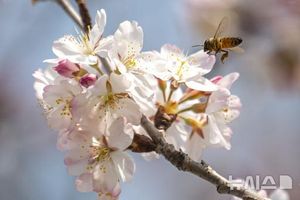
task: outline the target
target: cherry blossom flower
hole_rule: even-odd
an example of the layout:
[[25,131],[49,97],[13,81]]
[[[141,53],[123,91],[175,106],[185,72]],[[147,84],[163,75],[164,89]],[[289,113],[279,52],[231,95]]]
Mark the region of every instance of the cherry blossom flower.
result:
[[202,50],[195,53],[189,56],[184,55],[180,49],[174,45],[167,44],[161,47],[161,56],[165,59],[168,70],[170,74],[169,78],[173,78],[179,83],[185,83],[186,86],[192,89],[203,91],[213,91],[217,89],[216,85],[207,79],[202,76],[210,72],[215,62],[215,58],[213,55],[209,55]]
[[141,114],[139,107],[134,100],[130,98],[130,81],[128,81],[124,75],[118,75],[114,73],[111,73],[110,76],[106,75],[101,76],[89,90],[89,91],[85,93],[74,98],[72,102],[73,114],[78,121],[86,120],[90,120],[96,118],[99,120],[99,127],[101,130],[109,127],[111,122],[120,117],[125,117],[128,123],[135,125],[140,124]]
[[140,26],[139,27],[137,22],[133,21],[134,22],[125,21],[120,24],[118,29],[115,33],[113,39],[113,47],[111,53],[111,58],[114,64],[115,64],[115,68],[121,73],[124,73],[128,71],[139,71],[139,67],[140,67],[137,62],[138,57],[140,54],[143,44],[143,31],[141,27]]
[[88,34],[84,34],[80,37],[78,39],[70,35],[65,36],[61,38],[54,42],[53,47],[53,51],[55,55],[59,58],[67,59],[75,63],[85,64],[90,65],[94,65],[98,64],[99,56],[106,56],[107,49],[108,49],[111,43],[111,37],[103,38],[103,34],[104,28],[106,24],[106,12],[102,9],[97,12],[95,24],[89,32]]
[[[120,73],[124,73],[129,72],[135,74],[149,74],[160,75],[168,70],[163,66],[163,62],[160,68],[156,67],[157,63],[159,60],[159,52],[153,51],[141,52],[143,45],[143,32],[142,28],[138,24],[138,23],[134,21],[130,22],[129,21],[125,21],[120,24],[118,29],[115,33],[113,39],[113,46],[111,50],[111,58],[115,67]],[[155,61],[155,68],[152,63]]]
[[43,99],[43,103],[49,108],[46,112],[48,123],[50,127],[58,130],[65,129],[69,128],[72,120],[72,107],[71,102],[75,96],[82,92],[82,87],[78,83],[78,82],[71,79],[67,80],[62,80],[53,85],[48,85],[44,88]]
[[131,81],[132,91],[132,98],[138,103],[141,108],[143,112],[147,112],[152,105],[148,103],[153,96],[155,88],[152,83],[156,81],[153,75],[162,74],[165,68],[163,65],[159,68],[154,65],[154,61],[157,63],[158,53],[153,51],[151,52],[141,52],[143,45],[143,31],[137,22],[134,22],[125,21],[120,24],[118,29],[115,33],[113,37],[113,43],[112,47],[110,51],[110,57],[113,69],[128,77],[126,78]]
[[90,126],[84,128],[80,127],[68,133],[68,139],[74,143],[73,148],[69,149],[65,158],[65,164],[67,165],[69,174],[77,177],[76,184],[77,189],[82,192],[89,192],[94,191],[99,193],[99,196],[105,196],[116,197],[120,194],[119,184],[118,186],[120,180],[127,181],[131,179],[135,169],[134,162],[124,151],[131,144],[133,137],[133,131],[129,124],[121,117],[114,121],[109,128],[107,133],[102,133]]
[[[186,123],[192,127],[191,134],[185,146],[184,151],[190,155],[192,159],[198,160],[201,155],[202,149],[209,146],[220,147],[224,147],[227,149],[231,149],[230,140],[232,133],[231,129],[226,125],[229,123],[237,117],[238,117],[241,104],[239,98],[236,96],[231,94],[229,90],[233,82],[238,78],[239,74],[237,73],[232,73],[222,78],[219,77],[212,80],[221,88],[211,93],[205,103],[199,104],[199,111],[202,113],[196,118],[190,118],[186,119]],[[198,113],[197,109],[194,110]]]
[[[210,132],[215,137],[210,137],[210,143],[218,145],[223,146],[228,149],[230,148],[230,144],[228,140],[230,139],[231,133],[231,129],[225,125],[229,123],[239,116],[240,110],[241,105],[240,100],[237,96],[231,94],[229,90],[233,82],[239,77],[239,73],[232,73],[215,82],[221,87],[218,91],[213,92],[209,98],[207,106],[205,112],[208,118],[208,126],[204,127],[204,129],[208,128]],[[223,135],[224,139],[225,140],[220,136]],[[206,131],[204,130],[204,136]]]

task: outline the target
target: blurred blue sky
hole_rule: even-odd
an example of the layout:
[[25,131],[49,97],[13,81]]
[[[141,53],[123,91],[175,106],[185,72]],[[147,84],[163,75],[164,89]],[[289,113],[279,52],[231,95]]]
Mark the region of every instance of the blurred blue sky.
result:
[[[91,200],[97,197],[93,194],[80,193],[75,190],[72,177],[68,176],[63,160],[63,154],[56,149],[56,135],[48,127],[34,95],[32,72],[38,68],[44,68],[43,59],[52,58],[51,46],[54,40],[66,34],[76,34],[75,25],[69,18],[58,6],[51,2],[41,3],[32,6],[29,0],[0,0],[0,100],[1,104],[0,117],[0,200],[68,200]],[[288,174],[294,177],[294,188],[290,193],[296,200],[300,195],[300,175],[299,171],[300,139],[300,125],[299,121],[300,105],[300,98],[299,93],[288,93],[275,91],[258,73],[254,73],[251,64],[243,63],[243,59],[235,55],[232,61],[218,69],[218,73],[225,74],[234,71],[240,72],[241,77],[233,89],[233,93],[237,94],[241,98],[243,105],[241,117],[232,124],[234,135],[232,141],[232,150],[215,149],[206,151],[203,156],[207,161],[225,176],[232,174],[235,178],[244,177],[248,175],[272,175],[277,177],[281,174]],[[186,49],[204,39],[193,34],[183,17],[183,0],[88,0],[90,11],[93,17],[97,9],[105,8],[108,18],[105,33],[110,34],[114,32],[120,23],[125,20],[137,20],[144,30],[144,50],[158,49],[165,43],[173,43]],[[123,185],[121,199],[141,199],[145,200],[160,199],[183,199],[192,200],[229,199],[229,196],[221,196],[216,193],[213,186],[191,175],[177,171],[174,167],[162,159],[150,162],[146,162],[137,155],[132,154],[136,162],[137,171],[132,182]]]

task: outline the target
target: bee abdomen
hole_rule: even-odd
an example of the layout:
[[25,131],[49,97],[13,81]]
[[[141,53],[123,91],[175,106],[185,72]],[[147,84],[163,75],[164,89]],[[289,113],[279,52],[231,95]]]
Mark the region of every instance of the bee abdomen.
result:
[[237,46],[242,43],[242,39],[237,37],[223,37],[225,38],[221,38],[220,41],[222,45],[222,48],[232,48],[236,46]]

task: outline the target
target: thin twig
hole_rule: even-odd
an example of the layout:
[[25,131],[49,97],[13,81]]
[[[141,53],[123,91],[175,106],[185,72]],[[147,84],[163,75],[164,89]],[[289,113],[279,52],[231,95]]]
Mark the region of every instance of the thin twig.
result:
[[76,2],[78,6],[80,15],[83,23],[84,30],[87,34],[89,30],[90,29],[92,24],[91,23],[91,18],[87,7],[86,6],[86,1],[84,0],[76,0]]
[[68,0],[56,0],[55,2],[59,4],[64,10],[74,21],[81,29],[84,29],[83,24],[81,18],[71,4]]
[[176,150],[173,145],[167,143],[163,137],[160,131],[156,129],[152,122],[147,119],[144,115],[141,120],[141,124],[157,146],[156,148],[156,152],[163,155],[165,158],[180,170],[192,173],[193,174],[202,178],[216,186],[218,193],[223,194],[230,194],[237,197],[241,198],[245,200],[268,200],[262,197],[254,191],[247,189],[244,187],[234,185],[229,181],[225,178],[219,174],[203,161],[199,163],[194,161],[186,154],[181,151]]

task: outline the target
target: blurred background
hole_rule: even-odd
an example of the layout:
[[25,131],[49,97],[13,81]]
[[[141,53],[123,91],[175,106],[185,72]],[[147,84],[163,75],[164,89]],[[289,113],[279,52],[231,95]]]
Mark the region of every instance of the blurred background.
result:
[[[224,65],[218,62],[210,76],[218,74],[223,75],[237,70],[241,75],[232,92],[241,98],[243,105],[241,115],[232,125],[234,133],[232,140],[232,149],[228,151],[221,149],[211,149],[204,152],[203,158],[225,177],[231,175],[235,178],[242,178],[259,175],[263,178],[270,175],[278,181],[279,175],[290,175],[293,179],[293,189],[288,191],[292,199],[299,199],[300,195],[300,146],[300,49],[300,0],[173,0],[89,0],[88,4],[93,18],[97,9],[105,8],[108,18],[105,34],[112,34],[117,28],[119,23],[125,20],[136,20],[144,29],[144,50],[158,50],[165,43],[173,43],[189,52],[198,50],[190,46],[203,43],[204,40],[213,35],[220,20],[225,16],[229,16],[230,24],[223,36],[238,36],[243,38],[242,46],[245,50],[244,54],[230,53]],[[32,5],[30,0],[0,0],[0,171],[0,200],[91,200],[96,199],[96,195],[76,192],[74,185],[74,178],[68,175],[63,162],[63,154],[56,149],[56,134],[48,128],[34,94],[32,73],[38,68],[44,68],[43,60],[54,56],[51,51],[52,41],[66,34],[76,34],[75,25],[65,13],[54,2],[43,2]],[[186,173],[180,172],[163,159],[150,162],[144,161],[139,155],[133,154],[137,169],[133,181],[122,185],[121,199],[141,199],[146,200],[159,199],[169,200],[179,199],[196,200],[231,199],[226,195],[218,195],[213,186],[196,177]]]

